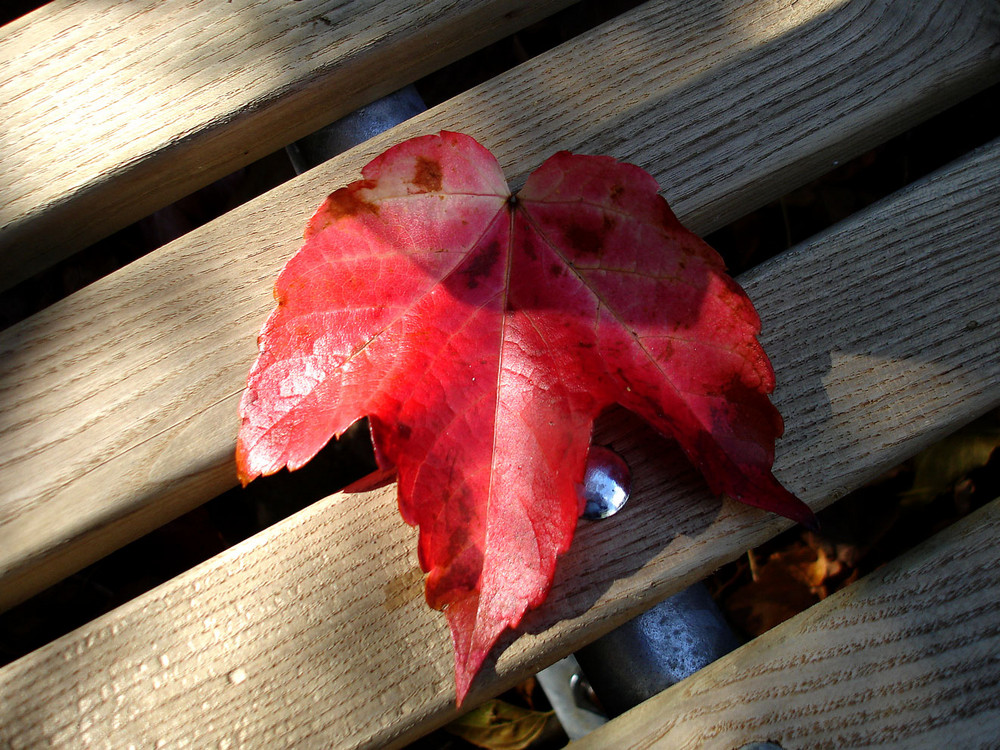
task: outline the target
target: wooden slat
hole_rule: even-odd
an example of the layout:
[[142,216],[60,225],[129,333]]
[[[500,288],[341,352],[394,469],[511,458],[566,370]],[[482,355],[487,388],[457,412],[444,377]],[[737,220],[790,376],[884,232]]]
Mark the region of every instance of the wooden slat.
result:
[[[445,618],[425,606],[414,532],[398,518],[393,486],[366,495],[333,495],[105,616],[6,667],[0,674],[2,741],[15,745],[109,743],[269,746],[273,744],[354,747],[400,743],[454,716],[453,658]],[[1000,403],[1000,285],[1000,197],[993,188],[1000,177],[1000,142],[741,278],[769,326],[766,341],[781,382],[778,401],[788,423],[775,470],[782,481],[817,509],[975,414]],[[525,677],[773,535],[788,522],[743,505],[715,500],[670,446],[619,415],[606,423],[598,437],[623,453],[633,469],[635,496],[623,512],[602,523],[582,523],[573,548],[561,561],[548,603],[527,616],[521,635],[504,639],[501,656],[475,680],[469,706]]]
[[569,746],[571,750],[662,747],[672,750],[730,750],[751,742],[772,741],[785,748],[944,747],[978,748],[995,747],[1000,737],[1000,578],[996,573],[996,553],[1000,539],[1000,504],[997,500],[876,573],[831,597]]
[[999,77],[998,40],[988,0],[911,4],[889,0],[858,2],[767,0],[717,13],[718,7],[693,0],[660,0],[463,95],[192,233],[0,335],[0,606],[8,606],[235,484],[234,451],[238,397],[255,354],[255,335],[273,303],[270,290],[281,264],[298,247],[304,222],[327,193],[353,178],[371,156],[402,138],[447,127],[476,135],[497,154],[515,184],[556,149],[609,153],[653,171],[680,217],[703,234]]
[[571,0],[435,0],[417,3],[408,0],[345,2],[338,0],[115,0],[58,0],[0,30],[0,289],[20,281],[63,257],[366,103],[569,4]]

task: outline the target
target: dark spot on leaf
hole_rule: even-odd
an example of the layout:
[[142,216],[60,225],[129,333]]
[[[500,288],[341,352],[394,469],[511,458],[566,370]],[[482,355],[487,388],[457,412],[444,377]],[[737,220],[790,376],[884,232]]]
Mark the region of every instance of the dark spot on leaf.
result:
[[624,187],[620,185],[616,185],[611,188],[610,195],[611,200],[616,203],[620,202],[625,191]]
[[669,425],[673,425],[673,420],[665,413],[658,402],[651,398],[643,396],[642,399],[647,405],[658,420],[665,422]]
[[[661,404],[656,399],[652,398],[644,393],[642,388],[631,383],[622,368],[616,368],[616,373],[620,382],[631,395],[632,398],[642,402],[653,416],[672,429],[673,419],[665,413]],[[658,429],[661,425],[656,425]]]
[[408,425],[401,422],[397,424],[397,429],[398,435],[401,440],[408,440],[412,433],[412,428]]
[[474,289],[478,286],[479,280],[489,276],[500,257],[500,244],[494,241],[491,245],[485,248],[474,256],[468,267],[463,272],[466,277],[466,284],[469,289]]
[[573,224],[566,228],[566,238],[570,245],[582,255],[599,255],[603,246],[603,237],[593,231],[589,230],[578,224]]
[[436,192],[441,190],[442,184],[442,172],[440,163],[434,160],[419,155],[417,159],[415,173],[411,183],[424,192]]
[[366,201],[359,197],[358,191],[351,188],[342,188],[329,195],[326,202],[326,211],[330,218],[335,220],[343,217],[357,215],[365,213],[375,215],[379,214],[379,208],[376,204]]
[[557,276],[561,275],[564,271],[564,267],[558,264],[552,264],[549,269],[551,276]]
[[578,224],[570,225],[566,230],[567,241],[582,255],[599,256],[602,252],[607,235],[614,229],[618,220],[612,215],[605,213],[602,218],[601,227],[597,229],[591,228]]

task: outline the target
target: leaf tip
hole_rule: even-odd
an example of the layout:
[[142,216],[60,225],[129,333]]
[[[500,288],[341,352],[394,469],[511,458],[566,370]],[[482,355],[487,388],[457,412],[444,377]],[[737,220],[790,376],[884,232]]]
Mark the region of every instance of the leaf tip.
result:
[[491,617],[488,613],[480,612],[480,592],[470,592],[470,594],[447,605],[445,612],[451,631],[454,649],[455,668],[456,705],[461,706],[468,694],[474,680],[487,656],[499,638],[500,634],[508,627],[508,622],[501,618]]
[[460,707],[469,693],[471,686],[481,667],[489,650],[476,649],[462,654],[455,650],[455,672],[456,706]]
[[261,473],[254,471],[238,460],[237,463],[237,477],[242,487],[245,488],[255,479],[261,475]]
[[242,440],[238,439],[235,453],[235,457],[237,472],[237,477],[242,487],[246,487],[257,475],[250,468],[246,451]]
[[820,531],[820,524],[814,512],[805,502],[779,485],[782,492],[778,495],[773,496],[775,500],[774,505],[762,505],[758,506],[787,517],[810,531],[816,532]]
[[254,480],[260,477],[272,474],[280,468],[279,466],[270,466],[261,459],[263,458],[259,449],[261,445],[253,443],[249,436],[243,433],[243,425],[237,437],[235,453],[236,473],[241,486],[245,488]]
[[456,687],[456,707],[461,707],[469,691],[475,671],[470,672],[465,670],[460,670],[456,667],[455,679]]
[[805,528],[811,532],[818,533],[821,531],[821,526],[818,519],[815,514],[811,509],[806,508],[807,512],[798,522]]

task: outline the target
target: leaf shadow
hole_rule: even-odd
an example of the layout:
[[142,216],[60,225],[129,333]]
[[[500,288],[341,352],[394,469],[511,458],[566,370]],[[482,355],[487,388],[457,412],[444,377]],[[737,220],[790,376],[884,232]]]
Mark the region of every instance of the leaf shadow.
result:
[[[617,406],[604,414],[595,426],[594,443],[611,448],[625,458],[633,474],[633,489],[628,503],[614,516],[598,521],[579,520],[573,546],[559,558],[550,594],[540,607],[528,611],[518,628],[504,632],[473,684],[486,686],[508,681],[509,662],[523,662],[525,650],[538,651],[538,639],[545,640],[546,662],[551,662],[620,624],[708,573],[698,567],[704,556],[694,563],[682,552],[712,543],[711,529],[721,517],[744,507],[715,497],[675,442],[659,434],[635,415]],[[666,576],[650,575],[649,565],[667,555],[676,547],[686,559]],[[767,516],[762,511],[746,508],[752,515]]]
[[[626,460],[634,477],[631,497],[619,514],[600,521],[579,520],[572,548],[559,557],[550,594],[542,606],[527,612],[518,628],[504,632],[473,683],[469,701],[475,701],[477,687],[511,683],[525,676],[525,661],[535,671],[597,638],[704,577],[720,566],[791,525],[791,520],[714,495],[675,441],[659,433],[636,415],[618,406],[604,412],[595,424],[593,444],[611,448]],[[779,480],[816,510],[832,502],[846,490],[809,480],[808,456],[824,443],[834,412],[826,389],[834,362],[822,341],[796,347],[806,360],[795,362],[793,403],[786,405],[775,399],[795,429],[778,441],[775,472]],[[782,359],[788,354],[766,342]],[[544,652],[544,663],[536,660]]]

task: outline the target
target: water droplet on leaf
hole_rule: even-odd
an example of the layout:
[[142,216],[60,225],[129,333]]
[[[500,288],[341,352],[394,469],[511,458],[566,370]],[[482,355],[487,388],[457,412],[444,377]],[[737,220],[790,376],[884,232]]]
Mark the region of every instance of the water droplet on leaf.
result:
[[603,519],[615,514],[625,505],[631,490],[631,472],[625,461],[615,452],[599,446],[592,446],[589,451],[585,472],[583,491],[585,502],[585,506],[582,517],[590,520]]

